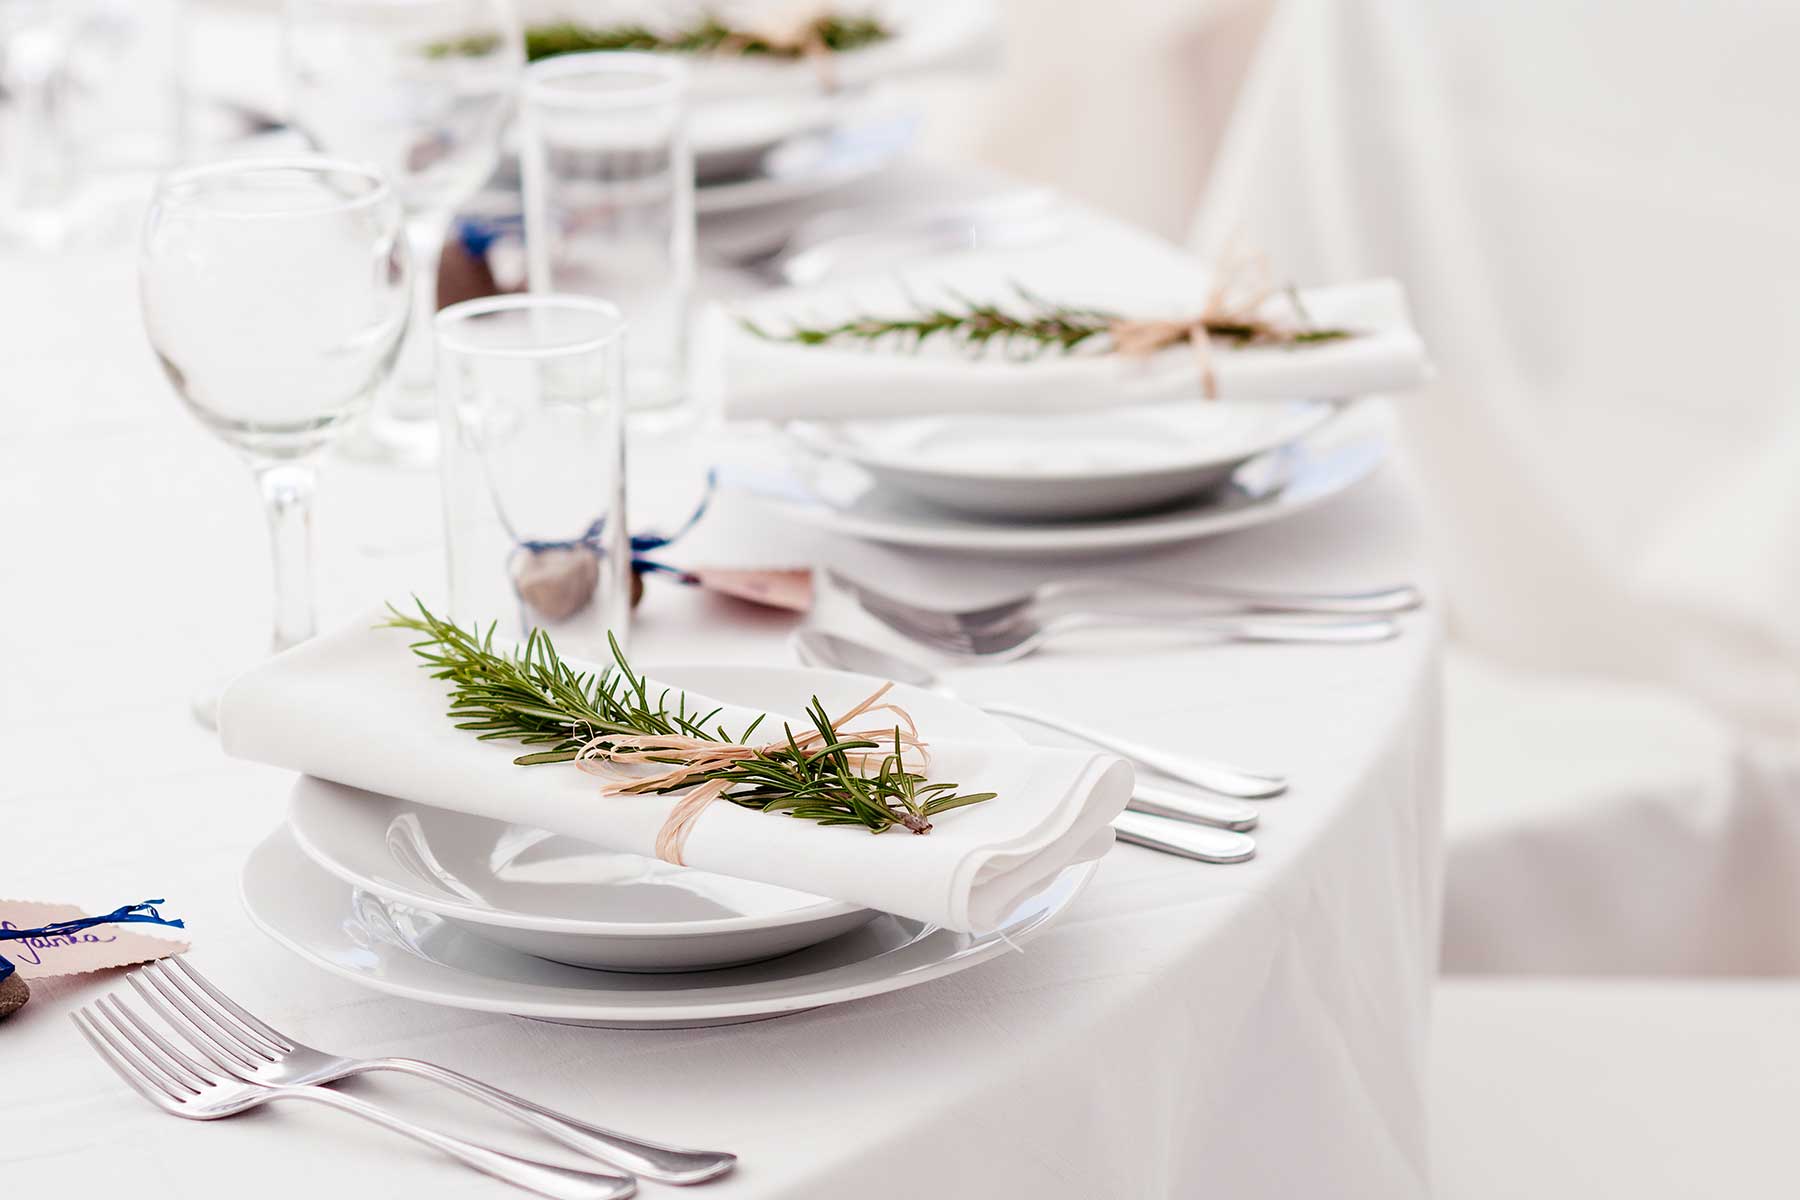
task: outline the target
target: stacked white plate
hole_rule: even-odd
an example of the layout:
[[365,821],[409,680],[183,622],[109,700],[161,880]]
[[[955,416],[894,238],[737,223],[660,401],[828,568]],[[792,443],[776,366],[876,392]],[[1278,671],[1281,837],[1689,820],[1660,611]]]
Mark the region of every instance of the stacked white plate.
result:
[[[574,1023],[624,1027],[674,1027],[755,1020],[906,987],[967,968],[1016,945],[1064,909],[1091,876],[1093,863],[1071,868],[991,932],[967,935],[780,888],[613,852],[544,831],[400,800],[304,777],[294,788],[287,824],[256,849],[243,872],[244,899],[254,921],[285,947],[327,969],[393,994],[445,1005]],[[815,694],[831,704],[865,695],[868,679],[800,668],[657,668],[656,677],[726,701],[796,712]],[[901,699],[922,723],[985,739],[1016,740],[1018,736],[987,714],[927,692],[901,687]]]
[[875,422],[793,422],[787,430],[802,455],[805,493],[773,501],[796,519],[869,540],[934,549],[1024,555],[1100,551],[1176,542],[1278,520],[1336,494],[1368,474],[1384,453],[1387,412],[1378,404],[1331,401],[1198,401],[1034,416],[941,417]]

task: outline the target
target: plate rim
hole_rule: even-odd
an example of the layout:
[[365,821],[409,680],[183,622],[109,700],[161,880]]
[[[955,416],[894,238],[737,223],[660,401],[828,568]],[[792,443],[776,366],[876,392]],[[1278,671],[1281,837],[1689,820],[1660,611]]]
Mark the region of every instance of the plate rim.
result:
[[[785,423],[785,434],[813,452],[849,461],[867,470],[907,475],[919,479],[951,478],[958,481],[1045,487],[1064,485],[1104,484],[1118,481],[1186,475],[1241,463],[1307,437],[1342,413],[1345,402],[1337,397],[1286,401],[1224,401],[1220,403],[1259,407],[1280,404],[1308,406],[1307,420],[1294,419],[1297,432],[1289,431],[1249,451],[1192,458],[1185,461],[1143,468],[1030,475],[1001,475],[984,468],[921,467],[832,435],[832,427],[850,422],[838,420],[796,420]],[[928,419],[961,419],[957,414],[936,414]],[[1045,414],[1068,417],[1072,413]],[[968,414],[974,418],[993,414]],[[1088,415],[1102,415],[1086,409]]]

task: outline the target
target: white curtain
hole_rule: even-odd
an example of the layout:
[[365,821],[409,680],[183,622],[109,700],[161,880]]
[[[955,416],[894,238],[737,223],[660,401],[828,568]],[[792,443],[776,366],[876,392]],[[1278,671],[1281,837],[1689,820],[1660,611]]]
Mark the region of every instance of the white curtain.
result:
[[1450,969],[1633,972],[1800,970],[1793,863],[1800,848],[1800,173],[1793,120],[1800,114],[1800,7],[1771,0],[1511,0],[1503,5],[1402,0],[1282,0],[1251,71],[1193,235],[1212,254],[1234,241],[1266,252],[1278,269],[1311,284],[1385,273],[1402,277],[1440,371],[1432,386],[1401,401],[1405,442],[1424,485],[1464,670],[1452,674],[1446,964]]
[[1792,119],[1800,110],[1800,8],[1773,0],[1510,0],[1505,4],[1432,3],[1427,0],[1291,0],[1275,18],[1199,218],[1196,238],[1213,251],[1235,237],[1268,252],[1281,269],[1311,283],[1391,272],[1404,278],[1442,372],[1435,386],[1404,402],[1405,433],[1430,492],[1459,640],[1508,664],[1666,683],[1697,697],[1744,729],[1790,740],[1800,734],[1800,274],[1800,168]]

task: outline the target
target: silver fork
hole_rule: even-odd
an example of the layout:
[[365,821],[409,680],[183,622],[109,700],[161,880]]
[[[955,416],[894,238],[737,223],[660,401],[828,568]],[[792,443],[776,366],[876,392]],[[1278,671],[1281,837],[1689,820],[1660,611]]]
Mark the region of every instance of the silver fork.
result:
[[153,963],[125,978],[146,1003],[196,1050],[221,1069],[242,1080],[268,1086],[320,1085],[376,1070],[397,1071],[438,1082],[510,1116],[591,1157],[657,1181],[679,1185],[698,1183],[729,1172],[737,1161],[734,1154],[683,1149],[633,1138],[583,1122],[434,1063],[406,1058],[354,1059],[324,1053],[276,1030],[231,1000],[180,956]]
[[1362,617],[1393,616],[1419,608],[1424,600],[1416,587],[1405,585],[1354,592],[1283,592],[1157,582],[1132,578],[1054,580],[1007,599],[961,609],[938,609],[904,601],[831,568],[827,568],[827,577],[873,615],[903,632],[915,629],[949,635],[1013,624],[1023,617],[1053,615],[1072,603],[1105,606],[1110,600],[1150,601],[1181,606],[1176,615],[1217,617],[1271,615]]
[[623,1200],[637,1192],[634,1178],[562,1167],[515,1156],[414,1124],[362,1100],[318,1086],[274,1086],[238,1081],[182,1053],[145,1020],[110,995],[70,1013],[73,1021],[98,1054],[125,1082],[156,1107],[185,1119],[212,1120],[228,1117],[276,1100],[306,1100],[351,1113],[436,1149],[481,1172],[556,1200]]
[[1111,629],[1172,634],[1207,642],[1362,644],[1390,640],[1400,634],[1399,624],[1387,618],[1290,620],[1233,618],[1147,618],[1095,613],[1081,613],[1041,619],[1027,611],[1011,623],[992,627],[949,630],[909,626],[903,618],[882,618],[895,630],[921,644],[952,656],[994,663],[1013,661],[1031,654],[1056,637],[1077,631]]

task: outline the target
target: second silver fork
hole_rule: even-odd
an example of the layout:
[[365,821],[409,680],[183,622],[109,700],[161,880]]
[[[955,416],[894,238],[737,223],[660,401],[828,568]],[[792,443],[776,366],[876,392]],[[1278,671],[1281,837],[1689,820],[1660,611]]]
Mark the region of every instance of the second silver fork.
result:
[[475,1170],[556,1200],[626,1200],[636,1194],[636,1178],[565,1167],[516,1156],[415,1124],[363,1100],[320,1086],[276,1086],[240,1081],[206,1062],[190,1058],[116,997],[106,996],[69,1014],[81,1033],[107,1065],[125,1082],[159,1110],[187,1120],[210,1121],[231,1117],[272,1102],[303,1101],[335,1108],[432,1147]]
[[409,1058],[356,1059],[332,1055],[305,1045],[270,1026],[234,1002],[179,956],[149,965],[125,978],[153,1010],[209,1061],[240,1079],[273,1087],[324,1084],[378,1070],[401,1072],[438,1082],[515,1119],[592,1158],[660,1182],[678,1185],[699,1183],[731,1171],[737,1156],[723,1152],[688,1150],[634,1138],[583,1122],[439,1065]]

